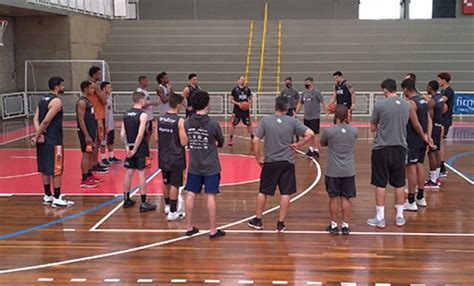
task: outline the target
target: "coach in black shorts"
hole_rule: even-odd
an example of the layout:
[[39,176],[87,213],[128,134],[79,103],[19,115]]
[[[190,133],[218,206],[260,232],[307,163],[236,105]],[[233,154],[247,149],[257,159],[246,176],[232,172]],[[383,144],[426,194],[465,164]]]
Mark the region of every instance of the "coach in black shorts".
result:
[[[284,223],[289,207],[290,195],[296,193],[296,186],[294,150],[296,150],[314,138],[314,132],[296,119],[286,115],[288,107],[288,98],[280,96],[276,98],[275,109],[275,114],[263,118],[260,123],[253,141],[253,146],[257,162],[262,166],[260,185],[260,189],[257,198],[257,204],[256,217],[248,222],[249,227],[259,230],[263,229],[262,216],[267,196],[273,196],[278,185],[281,194],[279,219],[275,230],[279,232],[283,232],[287,229]],[[265,139],[264,148],[264,157],[260,153],[259,147],[261,139]],[[299,136],[304,136],[302,140],[297,143],[292,144],[294,135]]]
[[235,133],[235,128],[241,122],[247,127],[248,133],[253,140],[253,128],[251,124],[250,114],[250,110],[242,110],[239,105],[244,102],[248,102],[251,106],[252,100],[252,93],[249,87],[245,86],[245,77],[240,75],[238,82],[238,86],[234,87],[229,98],[230,103],[233,105],[233,113],[231,123],[230,134],[230,138],[228,141],[228,146],[233,146],[233,137]]
[[403,214],[405,195],[403,188],[405,185],[405,166],[407,150],[407,131],[406,127],[408,122],[410,106],[405,100],[398,97],[395,80],[391,79],[386,79],[381,85],[385,98],[378,100],[374,107],[371,118],[370,125],[371,132],[376,132],[372,153],[372,173],[371,184],[376,187],[376,216],[367,221],[369,225],[381,228],[385,228],[384,208],[386,187],[388,183],[395,188],[396,196],[396,207],[397,211],[396,220],[396,226],[402,226],[406,223]]

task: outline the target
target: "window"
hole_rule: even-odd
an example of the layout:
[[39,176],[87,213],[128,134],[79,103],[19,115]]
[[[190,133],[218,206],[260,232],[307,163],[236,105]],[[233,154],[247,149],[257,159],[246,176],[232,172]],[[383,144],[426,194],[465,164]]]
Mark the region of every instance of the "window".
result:
[[[400,4],[401,0],[360,0],[359,11],[359,19],[399,19],[401,12],[401,8]],[[410,19],[432,19],[432,0],[408,0],[410,9],[409,13]]]

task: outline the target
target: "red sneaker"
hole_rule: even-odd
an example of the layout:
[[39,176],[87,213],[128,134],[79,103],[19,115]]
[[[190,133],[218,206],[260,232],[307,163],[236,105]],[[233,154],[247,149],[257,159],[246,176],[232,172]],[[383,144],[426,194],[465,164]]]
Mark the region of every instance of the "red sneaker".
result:
[[95,182],[92,181],[91,177],[88,177],[86,180],[82,180],[80,186],[82,188],[94,188],[98,187],[99,184]]
[[97,176],[93,173],[90,177],[89,175],[90,180],[94,183],[97,183],[98,184],[102,182],[103,180]]

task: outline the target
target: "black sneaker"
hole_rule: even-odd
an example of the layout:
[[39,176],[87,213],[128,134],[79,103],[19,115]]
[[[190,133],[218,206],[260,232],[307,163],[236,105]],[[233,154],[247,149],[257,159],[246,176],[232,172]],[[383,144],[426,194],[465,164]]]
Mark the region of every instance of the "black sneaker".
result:
[[339,229],[337,227],[333,228],[332,228],[331,224],[327,226],[326,231],[327,231],[331,234],[337,234],[339,233]]
[[121,163],[121,160],[115,157],[110,157],[108,160],[109,162],[113,164],[116,163]]
[[222,230],[218,229],[215,234],[209,235],[209,238],[212,239],[213,239],[225,236],[227,234]]
[[193,226],[193,229],[191,230],[186,231],[185,235],[187,236],[191,236],[196,234],[199,233],[199,229]]
[[99,168],[108,170],[109,168],[109,166],[107,166],[103,164],[102,164],[99,162],[97,166]]
[[307,157],[313,157],[313,152],[310,150],[309,149],[305,155]]
[[284,223],[285,222],[278,221],[276,227],[275,231],[278,233],[282,233],[286,231],[286,227]]
[[134,206],[136,202],[133,200],[129,198],[130,199],[125,199],[123,205],[124,208],[129,208]]
[[109,173],[109,170],[107,168],[103,168],[99,166],[95,165],[91,168],[91,171],[99,174],[105,174]]
[[343,225],[342,230],[342,234],[345,235],[349,235],[350,233],[350,227],[344,227]]
[[248,226],[251,228],[258,230],[263,230],[263,226],[262,219],[259,219],[255,217],[249,221],[248,222]]
[[155,210],[157,206],[155,204],[148,202],[144,202],[146,203],[141,203],[140,206],[140,212],[146,212]]
[[448,176],[448,173],[445,169],[444,171],[440,171],[440,177],[444,178]]
[[320,157],[320,155],[319,150],[315,150],[312,152],[312,156],[317,159],[321,158]]
[[110,167],[111,163],[106,159],[104,159],[106,158],[102,159],[101,164],[101,166],[108,167],[106,168]]

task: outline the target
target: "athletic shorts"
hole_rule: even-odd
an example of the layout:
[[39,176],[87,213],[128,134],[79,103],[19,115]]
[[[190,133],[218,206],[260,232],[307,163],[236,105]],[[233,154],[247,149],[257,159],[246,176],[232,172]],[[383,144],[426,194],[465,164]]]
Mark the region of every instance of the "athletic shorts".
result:
[[311,129],[315,134],[319,134],[320,132],[320,119],[308,120],[305,119],[304,121],[304,125]]
[[406,165],[416,164],[419,163],[423,164],[426,153],[426,144],[424,144],[419,146],[417,145],[409,145],[408,147]]
[[205,176],[188,173],[186,185],[185,189],[190,192],[197,194],[201,193],[202,189],[204,185],[204,192],[207,194],[219,194],[219,188],[221,176],[220,173],[213,175]]
[[128,169],[139,170],[144,170],[146,167],[146,156],[136,156],[136,155],[131,158],[126,158],[124,163],[124,167]]
[[107,135],[106,142],[107,145],[114,145],[115,141],[115,130],[110,130]]
[[[86,152],[86,148],[87,146],[85,140],[85,136],[82,131],[78,131],[78,135],[80,144],[81,152]],[[96,142],[96,138],[91,138],[94,145]]]
[[291,117],[295,114],[296,110],[297,109],[291,108],[290,107],[287,111],[286,115]]
[[434,144],[436,147],[436,149],[434,150],[429,150],[435,152],[440,150],[441,148],[442,129],[441,126],[438,126],[434,125],[433,128],[432,133],[432,137]]
[[232,122],[233,126],[237,126],[240,122],[241,120],[244,125],[249,126],[251,123],[250,117],[250,113],[248,112],[239,112],[233,114],[233,118]]
[[165,171],[164,170],[162,171],[163,181],[165,185],[170,185],[178,188],[182,186],[183,185],[184,171],[185,170],[181,170]]
[[57,145],[37,144],[37,162],[38,172],[48,176],[60,176],[63,174],[64,164],[64,149],[62,145]]
[[396,188],[400,188],[405,186],[405,167],[407,150],[401,146],[390,146],[376,150],[372,150],[371,161],[371,167],[372,171],[371,178],[371,184],[380,188],[386,188],[388,182],[392,186]]
[[351,198],[356,198],[356,193],[355,176],[349,177],[333,177],[325,176],[325,180],[326,190],[330,198],[340,197]]
[[279,161],[275,162],[265,162],[262,169],[260,179],[260,187],[259,192],[266,195],[273,196],[275,193],[277,186],[278,186],[281,195],[290,195],[296,193],[296,184],[295,167],[292,163],[285,161]]

